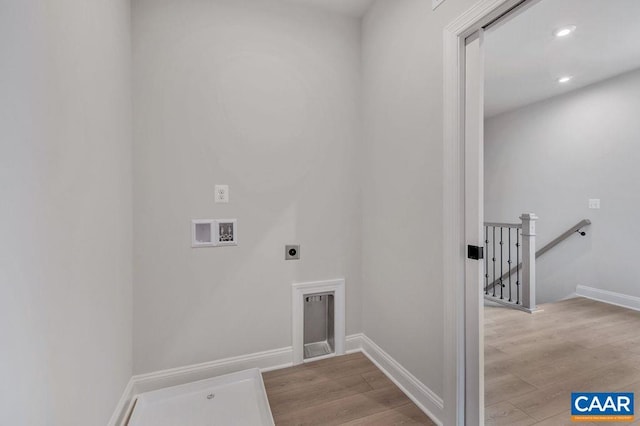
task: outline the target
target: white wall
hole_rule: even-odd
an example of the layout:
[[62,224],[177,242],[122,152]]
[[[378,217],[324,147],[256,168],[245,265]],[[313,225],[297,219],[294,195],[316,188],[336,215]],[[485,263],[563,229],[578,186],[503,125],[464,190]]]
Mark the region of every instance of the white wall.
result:
[[130,33],[129,4],[126,0],[78,0],[42,1],[2,0],[0,6],[0,213],[0,425],[95,425],[106,424],[131,374],[131,224],[132,220],[131,185]]
[[[135,256],[134,371],[141,373],[291,345],[291,286],[292,282],[346,277],[347,334],[361,331],[360,196],[359,185],[360,21],[276,0],[260,1],[137,0],[133,1],[135,162]],[[198,218],[238,218],[239,243],[237,247],[194,249],[190,248],[190,220]],[[215,204],[212,199],[215,183],[230,185],[230,204]],[[284,244],[301,243],[301,261],[284,261]]]
[[363,53],[365,141],[363,147],[365,159],[363,186],[363,329],[367,335],[437,394],[443,395],[443,328],[442,247],[443,243],[442,218],[443,153],[442,148],[443,122],[443,28],[473,4],[473,0],[449,0],[432,12],[430,1],[406,0],[378,0],[366,16],[363,25]]
[[[485,127],[485,218],[492,221],[516,221],[521,212],[535,212],[540,218],[537,229],[539,248],[585,217],[594,223],[586,229],[587,237],[572,237],[540,259],[537,264],[538,295],[540,302],[555,300],[571,295],[579,284],[633,296],[640,297],[640,265],[637,260],[636,243],[640,237],[640,225],[637,219],[640,203],[638,184],[640,180],[640,123],[637,118],[640,107],[640,71],[635,71],[543,102],[534,104],[487,120]],[[588,198],[601,198],[601,210],[588,209]]]

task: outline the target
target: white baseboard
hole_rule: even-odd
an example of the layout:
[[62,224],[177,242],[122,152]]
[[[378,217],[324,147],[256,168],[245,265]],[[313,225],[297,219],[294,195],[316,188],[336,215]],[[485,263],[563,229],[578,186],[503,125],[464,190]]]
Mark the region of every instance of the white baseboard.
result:
[[361,334],[363,353],[386,375],[426,414],[438,425],[442,426],[443,408],[443,400],[434,392],[421,382],[400,364],[365,335]]
[[[293,365],[293,351],[292,346],[278,349],[229,358],[133,376],[126,387],[111,419],[107,426],[120,426],[130,410],[136,395],[141,393],[214,377],[253,368],[258,368],[263,372],[289,367]],[[422,383],[366,336],[361,333],[346,336],[346,353],[362,352],[386,375],[423,411],[440,426],[443,409],[442,399]]]
[[292,352],[291,346],[283,348],[234,357],[181,367],[133,376],[134,392],[136,394],[178,385],[253,368],[258,368],[262,370],[269,370],[291,366]]
[[356,334],[350,335],[346,337],[346,354],[349,354],[357,352],[362,352],[362,339],[364,335],[361,332]]
[[141,393],[178,385],[206,379],[226,374],[258,367],[262,371],[268,371],[291,366],[293,353],[292,347],[283,348],[223,359],[197,364],[133,376],[128,384],[108,426],[120,426],[128,414],[135,396]]
[[576,295],[598,301],[634,310],[640,311],[640,298],[600,289],[579,285],[576,287]]
[[128,382],[118,403],[111,418],[108,423],[108,426],[115,426],[121,424],[126,413],[128,413],[132,398],[133,394],[133,377]]
[[[293,352],[292,346],[283,348],[223,359],[197,364],[133,376],[126,387],[108,425],[113,426],[121,425],[130,408],[136,394],[205,379],[253,368],[258,368],[264,372],[292,366]],[[360,351],[361,345],[360,334],[346,336],[346,347],[347,353]]]

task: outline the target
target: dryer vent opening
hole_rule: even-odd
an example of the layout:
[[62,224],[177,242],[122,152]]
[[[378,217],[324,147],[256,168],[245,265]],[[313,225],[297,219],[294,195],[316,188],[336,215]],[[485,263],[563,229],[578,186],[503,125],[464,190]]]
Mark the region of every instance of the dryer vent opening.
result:
[[334,292],[324,292],[326,293],[309,294],[304,296],[304,360],[308,359],[331,354],[335,352],[335,341],[334,330],[335,312],[334,308],[335,304]]

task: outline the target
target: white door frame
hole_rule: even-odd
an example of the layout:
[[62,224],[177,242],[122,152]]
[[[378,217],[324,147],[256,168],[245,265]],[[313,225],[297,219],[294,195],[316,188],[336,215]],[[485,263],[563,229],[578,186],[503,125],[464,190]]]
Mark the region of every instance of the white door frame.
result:
[[[477,308],[483,303],[480,284],[473,288],[473,280],[467,280],[466,244],[477,245],[477,241],[468,240],[465,223],[481,222],[483,212],[475,206],[465,207],[465,200],[477,200],[482,205],[480,185],[465,186],[465,175],[483,173],[481,161],[482,131],[482,117],[465,117],[465,112],[473,114],[473,108],[467,110],[465,103],[467,85],[478,88],[483,85],[481,71],[474,75],[466,75],[466,39],[517,7],[520,12],[525,4],[529,6],[540,0],[481,0],[444,29],[444,177],[443,193],[444,265],[444,359],[445,363],[444,380],[444,424],[448,426],[475,426],[484,424],[483,411],[484,371],[482,361],[483,350],[482,311]],[[470,56],[469,60],[482,61],[482,45],[479,51]],[[476,129],[464,128],[469,120],[477,125]],[[468,67],[475,70],[482,70],[482,63]],[[477,270],[470,269],[473,274],[477,274]],[[466,133],[472,134],[468,139]]]

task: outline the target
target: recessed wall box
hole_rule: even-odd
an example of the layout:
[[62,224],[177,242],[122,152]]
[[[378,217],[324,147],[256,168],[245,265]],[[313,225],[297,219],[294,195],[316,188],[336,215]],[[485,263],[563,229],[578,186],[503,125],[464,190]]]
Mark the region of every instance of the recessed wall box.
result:
[[300,258],[300,245],[286,245],[285,248],[285,260],[299,260]]
[[215,233],[214,246],[234,246],[238,244],[237,221],[236,219],[219,219],[215,221]]
[[214,242],[215,234],[214,226],[215,220],[204,219],[206,220],[192,220],[192,247],[196,248],[199,247],[210,247],[214,246]]
[[303,333],[304,343],[304,360],[327,355],[334,353],[335,346],[334,303],[334,292],[329,292],[304,296],[304,329]]

